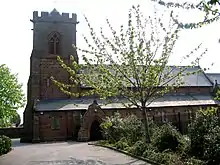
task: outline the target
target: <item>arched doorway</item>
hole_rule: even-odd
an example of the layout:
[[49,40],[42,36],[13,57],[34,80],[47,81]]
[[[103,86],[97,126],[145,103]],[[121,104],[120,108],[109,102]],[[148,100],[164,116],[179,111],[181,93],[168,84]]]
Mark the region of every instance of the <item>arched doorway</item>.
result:
[[101,133],[100,124],[102,120],[103,119],[107,116],[103,110],[102,111],[101,107],[94,103],[90,105],[88,109],[83,116],[82,120],[82,124],[78,133],[78,141],[89,141],[91,139],[98,139],[102,138]]
[[100,123],[96,120],[95,119],[91,125],[90,132],[90,141],[102,140],[103,138],[101,130]]

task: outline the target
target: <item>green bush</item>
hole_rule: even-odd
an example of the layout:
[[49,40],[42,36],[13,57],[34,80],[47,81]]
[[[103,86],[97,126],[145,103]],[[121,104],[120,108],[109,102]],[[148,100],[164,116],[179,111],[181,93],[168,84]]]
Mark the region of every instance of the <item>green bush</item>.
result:
[[166,165],[205,165],[206,163],[204,161],[200,160],[194,158],[184,159],[179,155],[175,153],[171,152],[165,152],[167,151],[161,152],[157,152],[153,149],[151,148],[147,148],[143,154],[143,157],[151,160],[158,163]]
[[182,145],[179,147],[177,153],[178,151],[178,154],[182,157],[180,158],[187,159],[191,156],[191,142],[190,138],[185,135],[183,135],[183,139],[181,139],[181,141]]
[[219,118],[216,114],[216,109],[214,108],[210,108],[208,109],[199,111],[195,120],[190,124],[189,129],[189,134],[191,141],[191,155],[203,160],[206,160],[208,164],[216,165],[220,165],[220,145],[219,147],[220,141],[220,122]]
[[175,154],[171,152],[155,152],[155,150],[149,149],[148,149],[143,153],[143,157],[144,157],[158,163],[166,165],[184,165],[184,164],[181,159],[181,157],[176,154]]
[[158,156],[157,160],[159,157],[160,161],[159,159],[160,163],[161,163],[165,165],[184,165],[184,163],[181,159],[181,157],[177,154],[170,152],[167,153],[165,152],[158,154]]
[[153,134],[152,138],[152,142],[153,146],[155,146],[161,152],[165,151],[163,150],[179,151],[183,152],[185,145],[185,140],[184,138],[171,124],[167,123],[157,128]]
[[151,139],[152,137],[152,136],[155,131],[158,127],[158,125],[151,119],[148,120],[149,132]]
[[104,137],[108,140],[115,143],[121,139],[123,137],[125,137],[126,138],[128,143],[131,144],[132,144],[141,139],[143,135],[143,125],[142,123],[136,116],[132,115],[128,117],[124,118],[121,117],[119,113],[115,113],[113,116],[109,117],[106,118],[102,124],[101,122],[101,127],[103,131]]
[[137,141],[141,140],[144,134],[143,123],[134,115],[130,115],[132,116],[129,116],[123,119],[121,127],[122,127],[122,136],[126,138],[129,143],[132,144],[136,142]]
[[[153,149],[149,149],[147,148],[144,152],[142,156],[145,158],[151,159],[153,157],[156,153]],[[151,160],[155,161],[155,159],[153,159]]]
[[189,134],[191,141],[191,150],[192,154],[198,157],[203,157],[204,153],[204,147],[205,137],[209,132],[212,129],[219,125],[219,120],[217,116],[214,114],[216,113],[214,108],[210,108],[212,109],[202,110],[200,110],[197,115],[196,119],[192,121],[192,122],[189,126]]
[[121,137],[123,137],[122,134],[122,127],[123,117],[122,119],[119,113],[114,113],[114,115],[110,117],[108,117],[100,124],[102,125],[100,125],[103,132],[104,138],[109,141],[113,143],[114,143],[120,140]]
[[198,159],[192,158],[190,158],[184,161],[185,162],[184,165],[205,165],[207,164],[203,161]]
[[128,149],[128,153],[129,152],[137,156],[142,156],[145,151],[147,147],[146,143],[145,143],[142,141],[137,141],[133,146]]
[[11,144],[12,146],[11,139],[9,137],[2,135],[0,135],[0,155],[8,153],[11,149]]
[[220,127],[218,126],[217,126],[214,128],[209,130],[208,134],[206,136],[205,134],[204,140],[205,138],[204,143],[204,155],[203,157],[206,161],[207,159],[208,164],[213,165],[219,165],[220,163]]
[[129,146],[126,139],[125,138],[121,138],[118,142],[116,142],[115,146],[117,149],[124,150],[129,147]]

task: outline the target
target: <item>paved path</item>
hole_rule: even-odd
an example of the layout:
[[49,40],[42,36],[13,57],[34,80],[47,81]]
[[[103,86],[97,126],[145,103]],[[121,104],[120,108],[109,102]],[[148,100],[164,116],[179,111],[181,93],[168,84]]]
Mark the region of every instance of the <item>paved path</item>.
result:
[[25,144],[19,143],[18,139],[13,141],[13,150],[7,154],[0,157],[0,165],[150,165],[142,161],[137,160],[126,155],[105,148],[93,146],[86,143],[70,142],[44,143],[38,144]]

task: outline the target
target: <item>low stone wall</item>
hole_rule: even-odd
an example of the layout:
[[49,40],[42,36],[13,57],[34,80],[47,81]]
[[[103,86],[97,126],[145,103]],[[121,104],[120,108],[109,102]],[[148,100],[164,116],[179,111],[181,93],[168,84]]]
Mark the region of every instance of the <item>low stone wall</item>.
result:
[[24,133],[24,129],[22,128],[0,128],[0,135],[4,135],[9,137],[12,138],[18,138],[22,137]]

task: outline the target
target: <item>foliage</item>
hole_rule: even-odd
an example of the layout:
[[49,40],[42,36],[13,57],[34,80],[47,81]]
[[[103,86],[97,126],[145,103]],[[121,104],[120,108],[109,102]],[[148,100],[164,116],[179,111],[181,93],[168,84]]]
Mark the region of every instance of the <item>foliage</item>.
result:
[[166,165],[184,165],[182,161],[181,162],[181,157],[180,157],[176,154],[169,152],[165,152],[159,153],[161,152],[155,152],[154,150],[150,150],[148,149],[143,153],[143,157],[147,158],[158,163]]
[[208,164],[213,165],[219,165],[220,163],[220,144],[219,146],[220,142],[220,126],[217,126],[215,127],[210,130],[209,130],[208,134],[205,135],[204,140],[205,138],[204,145],[204,159],[207,160]]
[[14,126],[18,127],[21,121],[20,115],[16,112],[10,119],[10,123],[16,125]]
[[184,138],[183,141],[184,146],[183,144],[181,150],[179,153],[181,156],[181,157],[186,159],[190,157],[191,151],[191,139],[185,135],[182,137]]
[[125,149],[129,147],[129,146],[127,142],[126,138],[122,137],[124,138],[121,138],[117,143],[116,141],[115,147],[118,149],[123,150],[127,150]]
[[114,115],[109,117],[105,117],[107,118],[105,119],[104,120],[100,125],[101,129],[103,130],[103,134],[105,139],[111,141],[109,142],[114,142],[119,141],[122,136],[123,138],[122,133],[123,135],[122,131],[123,127],[122,129],[122,124],[123,120],[120,115],[119,113],[114,113]]
[[11,149],[11,144],[12,146],[11,139],[9,137],[2,135],[0,135],[0,155],[2,155],[8,153]]
[[0,127],[6,127],[10,125],[11,124],[10,121],[11,118],[16,115],[16,110],[24,106],[25,100],[24,94],[22,90],[22,85],[18,83],[17,75],[11,73],[9,69],[6,65],[0,65]]
[[141,121],[135,116],[133,115],[123,118],[121,117],[119,113],[114,113],[114,115],[106,118],[102,124],[101,122],[101,127],[103,131],[103,133],[106,139],[113,142],[119,141],[120,139],[124,137],[127,141],[127,142],[132,143],[137,141],[143,137],[143,125]]
[[138,119],[135,115],[131,115],[123,119],[122,125],[121,126],[123,131],[121,132],[123,133],[122,136],[126,138],[129,143],[133,143],[143,138],[144,131],[143,128],[143,124],[140,119]]
[[206,165],[206,162],[203,161],[198,159],[192,158],[188,158],[190,159],[186,159],[184,165]]
[[[161,126],[157,126],[150,122],[150,129],[152,133],[151,137],[152,139],[151,143],[147,143],[143,140],[143,136],[137,138],[141,133],[140,128],[144,126],[138,122],[140,122],[135,116],[131,116],[126,118],[121,118],[119,113],[116,113],[112,116],[107,118],[101,125],[104,130],[106,137],[110,137],[106,140],[99,143],[106,146],[116,147],[116,149],[123,150],[129,153],[131,153],[137,156],[141,156],[161,164],[170,165],[205,165],[205,162],[194,157],[191,157],[191,142],[189,138],[180,134],[172,125],[168,123]],[[206,160],[216,157],[215,161],[220,156],[217,154],[212,152],[218,149],[219,139],[216,135],[212,140],[208,139],[217,132],[213,132],[213,134],[210,132],[210,136],[205,138],[207,140],[206,151]],[[209,115],[215,111],[211,109],[201,113],[204,115]],[[131,141],[133,134],[135,138]]]
[[156,147],[157,147],[160,152],[163,152],[165,150],[178,151],[182,151],[184,147],[185,143],[185,139],[183,137],[172,125],[168,123],[169,124],[165,124],[157,128],[153,134],[152,140],[152,144]]
[[191,153],[192,155],[204,160],[207,160],[209,164],[216,164],[216,165],[220,163],[220,158],[219,160],[220,154],[220,149],[219,145],[220,141],[220,121],[217,115],[216,114],[216,108],[207,108],[209,109],[201,110],[199,111],[197,116],[196,118],[191,124],[189,128],[189,133],[191,140]]
[[131,147],[127,150],[128,152],[138,156],[142,156],[145,150],[146,150],[147,145],[144,141],[143,143],[143,139],[142,141],[138,141]]
[[216,92],[216,96],[215,99],[220,101],[220,89],[219,86]]
[[143,152],[143,157],[151,160],[158,163],[166,165],[205,165],[205,162],[201,160],[193,158],[184,159],[179,155],[177,153],[169,152],[158,152],[152,149],[146,149],[144,153]]
[[[166,27],[163,23],[162,18],[151,17],[145,17],[141,11],[139,6],[133,6],[129,12],[128,17],[128,27],[121,25],[120,30],[116,31],[111,25],[108,19],[107,24],[112,35],[110,37],[105,35],[103,29],[97,34],[86,17],[91,36],[91,40],[87,36],[83,36],[88,47],[86,50],[75,46],[78,52],[81,52],[83,56],[83,62],[86,64],[78,64],[72,56],[71,59],[71,66],[68,66],[59,56],[58,59],[59,64],[71,75],[71,83],[67,84],[57,81],[54,77],[50,77],[56,85],[65,93],[77,97],[91,95],[97,95],[110,102],[115,99],[121,103],[126,107],[133,107],[141,109],[144,123],[146,141],[150,143],[150,141],[147,113],[151,110],[148,107],[154,100],[177,87],[183,84],[182,77],[193,73],[187,73],[183,72],[189,67],[168,66],[169,59],[172,53],[172,51],[178,38],[178,34],[180,30],[177,26],[173,26],[172,18]],[[84,90],[78,89],[78,92],[71,92],[70,88],[77,88],[80,86],[86,86],[91,88],[91,90]],[[199,46],[189,54],[182,58],[184,60],[193,55],[195,51],[197,51],[200,46]],[[197,62],[205,52],[204,52],[196,60],[191,63],[192,67],[198,64]]]
[[198,3],[197,4],[193,3],[185,2],[181,3],[175,2],[165,2],[161,0],[152,0],[163,6],[165,6],[168,8],[179,8],[189,10],[197,10],[205,12],[205,14],[204,19],[199,22],[193,23],[183,23],[173,17],[173,12],[171,12],[171,15],[174,21],[180,28],[189,29],[201,27],[204,25],[206,25],[219,20],[220,11],[219,9],[220,5],[220,1],[218,0],[210,0],[206,1],[202,0]]

